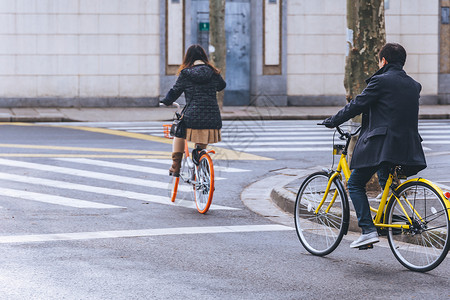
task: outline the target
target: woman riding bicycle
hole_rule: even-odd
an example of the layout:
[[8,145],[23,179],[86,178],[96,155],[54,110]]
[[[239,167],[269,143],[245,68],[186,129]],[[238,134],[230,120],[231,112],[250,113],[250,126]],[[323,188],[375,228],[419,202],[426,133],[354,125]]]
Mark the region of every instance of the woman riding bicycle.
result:
[[178,177],[180,172],[181,162],[183,155],[186,140],[194,142],[196,146],[192,154],[194,162],[198,162],[199,154],[209,144],[221,141],[221,134],[222,122],[219,108],[216,96],[216,92],[223,90],[227,86],[220,74],[220,70],[214,67],[209,61],[205,51],[200,45],[192,45],[187,50],[182,64],[179,69],[177,74],[179,76],[175,84],[170,90],[161,102],[166,105],[170,105],[178,99],[184,91],[185,94],[186,104],[183,114],[183,119],[187,128],[185,137],[175,137],[173,143],[173,149],[172,158],[173,162],[168,174]]

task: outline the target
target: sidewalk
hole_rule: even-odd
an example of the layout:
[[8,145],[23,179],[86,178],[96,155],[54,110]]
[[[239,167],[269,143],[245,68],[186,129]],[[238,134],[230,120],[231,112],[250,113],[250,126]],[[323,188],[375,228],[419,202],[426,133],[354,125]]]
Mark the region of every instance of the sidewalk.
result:
[[[167,121],[172,119],[175,109],[166,107],[132,107],[120,108],[115,107],[113,108],[0,108],[0,122],[106,122],[157,121]],[[336,113],[342,107],[332,106],[282,107],[265,107],[246,106],[242,107],[224,107],[222,114],[223,120],[321,120]],[[450,105],[424,105],[420,107],[419,115],[421,119],[450,119]]]

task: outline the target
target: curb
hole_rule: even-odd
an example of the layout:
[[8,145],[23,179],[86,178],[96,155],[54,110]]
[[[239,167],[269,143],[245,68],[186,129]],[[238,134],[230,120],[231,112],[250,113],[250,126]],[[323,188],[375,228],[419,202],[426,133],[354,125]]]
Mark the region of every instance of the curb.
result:
[[[99,121],[103,122],[126,121],[156,121],[171,122],[173,113],[170,108],[139,109],[135,108],[128,110],[121,110],[117,108],[93,108],[76,109],[70,108],[40,109],[12,108],[8,110],[0,110],[0,122],[95,122]],[[327,109],[321,110],[297,111],[295,109],[277,114],[266,111],[247,111],[239,110],[222,112],[222,120],[231,121],[247,121],[294,120],[322,120],[333,114]],[[450,114],[445,111],[430,110],[419,113],[419,119],[423,120],[436,119],[450,119]]]
[[[271,192],[270,195],[272,202],[276,205],[282,210],[290,214],[294,215],[294,210],[296,198],[296,194],[289,190],[283,187],[274,187]],[[355,212],[351,208],[350,210],[349,231],[356,232],[360,232],[360,230]]]

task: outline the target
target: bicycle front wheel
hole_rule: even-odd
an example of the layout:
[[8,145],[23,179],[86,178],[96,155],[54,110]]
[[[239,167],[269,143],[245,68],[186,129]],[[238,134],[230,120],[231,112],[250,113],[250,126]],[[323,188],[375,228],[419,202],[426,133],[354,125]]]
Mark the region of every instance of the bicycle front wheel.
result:
[[172,176],[171,181],[169,186],[170,186],[169,192],[169,196],[171,200],[171,202],[175,202],[178,191],[178,188],[180,177],[178,177]]
[[329,178],[327,172],[319,172],[309,175],[303,182],[298,192],[295,204],[294,217],[297,234],[302,244],[306,250],[315,255],[322,256],[329,254],[338,246],[344,234],[348,228],[349,211],[347,206],[348,201],[344,189],[340,180],[336,179],[332,182],[326,198],[319,210],[316,211],[324,196],[328,184]]
[[172,176],[171,177],[169,185],[169,197],[171,200],[171,202],[175,202],[176,199],[178,195],[180,182],[181,180],[181,184],[187,180],[187,179],[192,177],[192,172],[188,165],[187,159],[186,155],[184,155],[181,163],[180,174],[178,177]]
[[207,212],[211,206],[214,190],[214,171],[213,164],[212,160],[208,154],[203,154],[200,158],[198,168],[198,175],[194,189],[194,193],[195,201],[198,212],[203,214]]
[[421,272],[429,271],[435,268],[443,261],[449,250],[450,245],[449,240],[449,221],[448,210],[445,205],[444,201],[434,187],[425,182],[417,181],[410,181],[396,189],[397,199],[393,194],[387,208],[387,218],[386,222],[389,224],[408,225],[409,229],[403,228],[389,228],[388,233],[388,239],[390,247],[396,258],[402,265],[411,270]]

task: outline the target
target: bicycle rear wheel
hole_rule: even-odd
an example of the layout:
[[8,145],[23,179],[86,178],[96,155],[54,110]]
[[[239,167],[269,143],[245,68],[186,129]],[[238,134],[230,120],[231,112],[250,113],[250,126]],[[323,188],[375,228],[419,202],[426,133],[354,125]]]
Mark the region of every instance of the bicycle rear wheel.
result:
[[[348,228],[349,211],[347,203],[348,203],[341,181],[336,179],[332,183],[328,194],[323,204],[317,213],[314,212],[322,200],[328,183],[329,178],[327,172],[318,172],[310,175],[304,180],[298,192],[295,204],[294,217],[297,234],[302,244],[306,250],[315,255],[322,256],[329,254],[338,246],[344,234]],[[326,211],[332,200],[335,196],[334,202],[328,212]]]
[[388,239],[390,247],[396,258],[402,265],[411,270],[420,272],[424,272],[432,270],[440,264],[448,253],[450,245],[449,240],[449,226],[448,211],[443,200],[438,192],[434,187],[425,182],[417,181],[412,181],[404,184],[397,189],[398,198],[391,196],[387,209],[387,223],[392,224],[409,225],[409,229],[388,228]]
[[206,213],[209,209],[212,202],[213,195],[214,191],[214,171],[212,159],[211,160],[210,156],[206,153],[200,157],[199,164],[197,168],[198,172],[198,176],[196,179],[196,183],[194,189],[194,196],[197,209],[202,214]]

